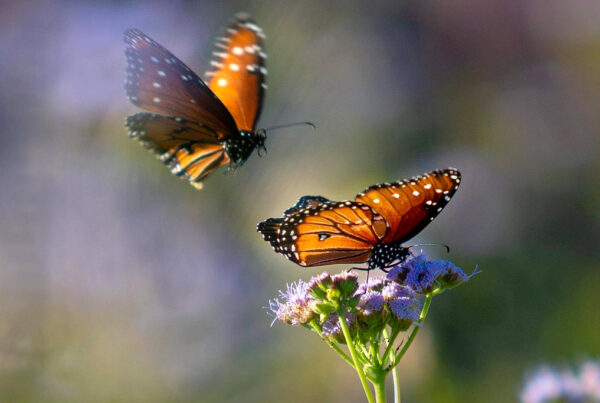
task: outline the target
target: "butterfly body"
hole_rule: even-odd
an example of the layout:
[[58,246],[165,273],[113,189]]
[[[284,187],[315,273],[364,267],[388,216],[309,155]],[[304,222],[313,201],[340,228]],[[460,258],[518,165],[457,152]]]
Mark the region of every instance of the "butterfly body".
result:
[[197,188],[201,188],[203,180],[218,167],[225,166],[234,169],[242,165],[250,156],[255,149],[265,149],[265,130],[255,128],[260,114],[266,86],[265,53],[263,47],[264,32],[247,16],[240,13],[217,40],[213,54],[216,59],[210,62],[212,69],[206,73],[206,82],[197,76],[192,70],[165,48],[139,30],[130,28],[125,34],[127,66],[125,84],[126,95],[133,104],[154,113],[138,113],[128,117],[126,123],[130,136],[152,151],[170,168],[172,173],[188,181]]
[[395,263],[403,262],[410,254],[409,248],[402,246],[401,242],[394,242],[389,244],[383,243],[379,243],[373,246],[371,253],[367,262],[369,271],[370,270],[378,268],[383,269],[389,267]]
[[305,196],[299,199],[296,205],[286,210],[283,218],[270,218],[258,224],[257,229],[276,251],[301,266],[315,266],[348,263],[367,263],[369,270],[377,268],[384,270],[394,263],[403,261],[409,254],[409,249],[401,245],[413,237],[432,221],[448,202],[458,188],[461,179],[458,171],[452,168],[434,171],[406,180],[375,185],[358,194],[354,200],[337,202],[329,200],[321,196]]

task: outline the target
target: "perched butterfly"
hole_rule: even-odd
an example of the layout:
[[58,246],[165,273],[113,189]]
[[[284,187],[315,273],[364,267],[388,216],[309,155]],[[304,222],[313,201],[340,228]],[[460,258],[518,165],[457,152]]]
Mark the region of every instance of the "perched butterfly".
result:
[[246,14],[238,14],[215,43],[216,51],[212,54],[218,59],[211,61],[212,70],[206,73],[206,82],[199,78],[193,71],[166,49],[137,29],[129,29],[125,34],[127,64],[125,86],[127,96],[133,104],[154,113],[138,113],[127,117],[126,123],[130,136],[155,153],[170,168],[172,173],[189,181],[195,188],[201,188],[203,179],[218,167],[226,165],[231,169],[241,166],[255,149],[265,149],[266,132],[262,129],[256,130],[256,122],[260,114],[266,86],[265,81],[267,72],[264,66],[266,57],[263,46],[264,32]]
[[377,184],[368,188],[357,195],[353,201],[335,202],[320,196],[302,196],[295,206],[285,211],[283,218],[270,218],[258,224],[257,229],[276,251],[301,266],[313,266],[349,263],[368,263],[368,271],[377,268],[384,270],[395,263],[403,261],[409,254],[409,248],[401,245],[416,235],[434,219],[450,200],[460,184],[461,176],[458,170],[452,168],[437,170],[413,178],[392,183]]

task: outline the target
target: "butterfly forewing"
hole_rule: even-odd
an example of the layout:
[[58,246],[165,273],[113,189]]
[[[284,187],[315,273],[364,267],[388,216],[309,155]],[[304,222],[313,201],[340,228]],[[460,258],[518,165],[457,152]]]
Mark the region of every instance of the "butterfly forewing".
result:
[[265,81],[267,72],[264,66],[266,57],[263,46],[264,32],[246,15],[240,14],[217,40],[213,54],[215,58],[211,63],[211,69],[206,73],[208,85],[227,108],[233,117],[239,130],[248,131],[254,131],[261,109],[266,86]]
[[309,196],[300,199],[296,206],[306,206],[306,208],[287,209],[285,218],[267,220],[259,224],[258,229],[266,240],[270,242],[276,252],[281,253],[291,260],[303,266],[313,266],[340,263],[357,263],[366,262],[369,258],[372,247],[378,242],[382,228],[386,228],[381,217],[369,207],[360,203],[352,202],[327,202],[315,203],[320,197]]
[[216,168],[228,164],[229,159],[220,142],[217,133],[207,126],[188,120],[147,113],[139,113],[127,117],[126,125],[129,129],[130,136],[138,140],[147,148],[153,151],[164,164],[176,175],[191,182],[196,187],[201,187],[201,180]]
[[389,228],[382,241],[383,243],[404,242],[412,238],[431,222],[447,204],[456,191],[460,183],[460,174],[456,169],[449,168],[442,170],[438,170],[409,179],[396,182],[376,185],[370,187],[356,196],[355,200],[369,206],[380,214],[388,224]]
[[210,127],[217,133],[219,138],[225,139],[238,133],[235,122],[225,106],[196,74],[170,52],[142,32],[136,29],[129,29],[125,34],[127,67],[125,87],[127,95],[132,103],[144,109],[161,114],[179,117],[184,119],[201,123]]

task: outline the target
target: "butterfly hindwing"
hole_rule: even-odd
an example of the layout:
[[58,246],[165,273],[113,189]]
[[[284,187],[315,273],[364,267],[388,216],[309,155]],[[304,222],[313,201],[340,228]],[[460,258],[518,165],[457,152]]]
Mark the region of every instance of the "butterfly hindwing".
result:
[[265,81],[267,72],[265,66],[266,55],[263,42],[265,36],[261,28],[246,14],[238,14],[233,21],[225,30],[222,37],[217,38],[214,52],[215,60],[211,61],[211,69],[206,74],[209,87],[227,108],[233,117],[239,130],[246,131],[253,131],[261,111],[266,85]]
[[194,187],[201,188],[201,181],[216,168],[229,164],[229,159],[218,139],[218,134],[209,127],[188,120],[147,113],[138,113],[128,117],[126,123],[131,137],[136,139],[147,148],[154,152],[163,163],[176,175],[189,181]]
[[442,170],[436,170],[413,178],[392,183],[386,183],[371,186],[356,196],[355,201],[368,205],[382,216],[388,224],[389,229],[383,240],[384,243],[398,242],[402,243],[412,238],[430,223],[448,203],[458,188],[461,178],[460,174],[457,169],[449,168]]
[[219,138],[224,139],[239,133],[232,116],[222,102],[196,74],[170,52],[148,36],[136,29],[129,29],[125,33],[127,67],[125,85],[126,93],[132,103],[149,111],[171,116],[176,116],[209,126],[218,134]]
[[285,216],[294,214],[300,210],[305,209],[309,207],[314,207],[321,203],[329,202],[330,200],[324,197],[320,196],[302,196],[294,206],[284,211]]

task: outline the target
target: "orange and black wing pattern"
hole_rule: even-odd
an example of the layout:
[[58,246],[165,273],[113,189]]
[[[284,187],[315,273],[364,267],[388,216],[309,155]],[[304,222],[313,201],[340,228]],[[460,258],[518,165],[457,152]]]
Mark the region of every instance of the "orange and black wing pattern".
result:
[[271,218],[258,224],[257,230],[262,233],[264,239],[272,245],[275,251],[282,254],[292,261],[302,266],[317,266],[322,265],[366,262],[369,258],[373,247],[385,233],[386,227],[382,217],[368,206],[361,203],[351,201],[333,202],[319,196],[305,196],[299,200],[295,206],[285,211],[283,218]]
[[404,242],[412,238],[430,223],[442,210],[450,200],[458,188],[461,180],[461,175],[459,171],[453,168],[437,170],[405,180],[392,183],[387,183],[371,186],[356,196],[355,201],[369,206],[383,217],[389,228],[381,243]]
[[124,40],[127,45],[125,54],[127,62],[125,84],[126,95],[133,104],[149,111],[169,116],[177,117],[208,126],[216,132],[220,139],[225,139],[238,133],[235,121],[225,106],[203,81],[190,69],[170,52],[144,33],[136,29],[130,29],[125,32]]
[[190,182],[195,188],[202,188],[202,180],[215,169],[221,166],[229,164],[230,160],[218,138],[218,133],[209,127],[195,122],[176,117],[170,117],[148,113],[139,113],[127,117],[126,125],[129,130],[130,137],[137,139],[143,146],[151,150],[171,171],[175,175]]
[[334,202],[320,196],[304,196],[292,207],[285,211],[283,218],[271,218],[258,224],[258,230],[277,252],[282,254],[292,261],[302,266],[311,266],[348,263],[359,263],[368,262],[369,269],[378,268],[384,269],[395,262],[402,261],[408,254],[408,249],[400,244],[413,237],[434,219],[450,200],[460,184],[461,176],[457,169],[450,168],[442,170],[436,170],[410,179],[396,182],[374,185],[357,195],[354,201]]
[[206,74],[208,86],[226,107],[233,117],[239,130],[253,132],[261,111],[266,85],[266,79],[267,71],[265,67],[266,54],[263,43],[265,36],[261,28],[246,14],[238,14],[220,37],[216,41],[214,55],[216,59],[211,62],[211,68]]

